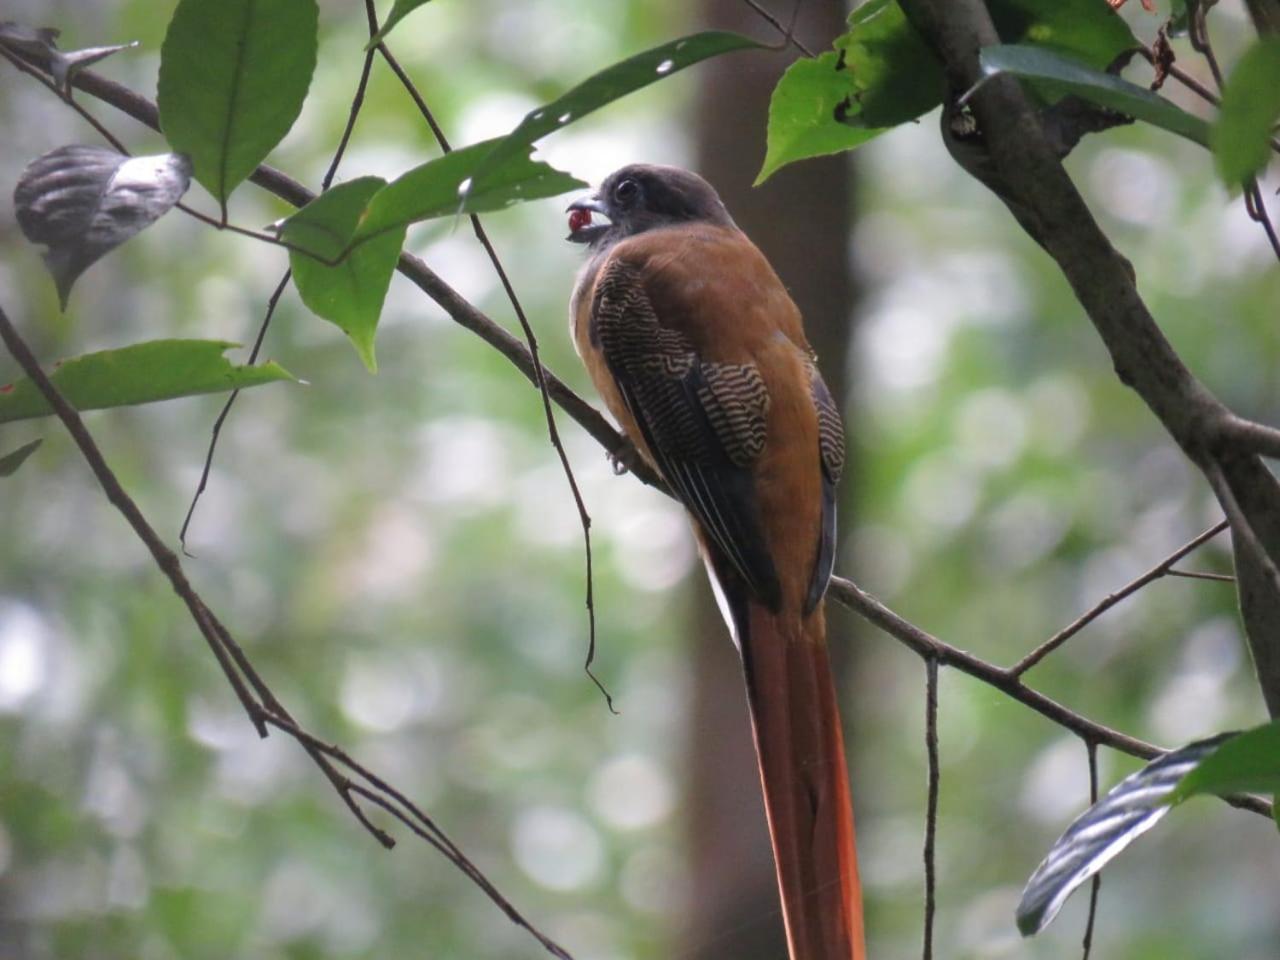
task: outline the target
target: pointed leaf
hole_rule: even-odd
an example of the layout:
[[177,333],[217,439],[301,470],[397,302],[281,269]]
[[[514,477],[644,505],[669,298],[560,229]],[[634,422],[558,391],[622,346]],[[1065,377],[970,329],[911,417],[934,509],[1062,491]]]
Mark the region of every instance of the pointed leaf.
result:
[[1280,793],[1280,719],[1270,723],[1235,735],[1227,740],[1182,779],[1170,799],[1175,804],[1197,794],[1212,794],[1221,795],[1240,792]]
[[[156,340],[84,355],[57,363],[48,378],[77,410],[88,410],[134,405],[179,397],[241,389],[275,381],[296,379],[273,361],[255,366],[234,366],[222,353],[239,344],[208,340]],[[33,382],[25,378],[0,387],[0,423],[48,415],[53,412]]]
[[405,226],[386,231],[344,253],[371,198],[387,184],[379,177],[362,177],[326,191],[285,222],[280,235],[287,242],[305,247],[326,260],[341,260],[332,266],[296,249],[289,252],[294,281],[305,304],[321,317],[335,324],[348,335],[369,372],[376,372],[374,337],[380,313],[405,235]]
[[1258,40],[1242,56],[1232,71],[1223,92],[1219,117],[1212,130],[1212,143],[1219,173],[1229,187],[1236,188],[1266,165],[1271,149],[1271,140],[1280,117],[1280,36]]
[[381,27],[365,47],[366,51],[374,47],[383,40],[401,19],[421,6],[425,5],[430,0],[395,0],[392,9]]
[[367,213],[356,234],[356,242],[361,243],[388,231],[401,229],[410,223],[426,219],[498,210],[518,202],[553,196],[585,186],[584,182],[531,158],[529,146],[498,165],[489,167],[482,180],[476,179],[479,166],[488,160],[498,140],[488,140],[453,152],[408,171],[373,196],[369,203]]
[[529,113],[509,135],[497,141],[491,156],[481,168],[477,177],[477,186],[487,179],[493,170],[511,160],[528,155],[527,148],[542,138],[623,97],[706,59],[737,50],[762,48],[762,44],[745,36],[727,32],[709,31],[691,35],[665,43],[619,62],[589,77],[555,100]]
[[11,476],[42,443],[43,439],[36,439],[8,454],[0,456],[0,478]]
[[1016,910],[1017,926],[1025,937],[1036,934],[1051,922],[1071,893],[1094,875],[1138,837],[1152,828],[1169,811],[1174,789],[1185,774],[1215,750],[1231,734],[1225,734],[1191,744],[1162,756],[1123,780],[1100,801],[1075,820],[1058,840],[1027,882]]
[[[940,103],[946,82],[936,58],[910,25],[897,0],[869,0],[849,15],[849,30],[834,42],[838,57],[823,56],[805,65],[795,63],[780,82],[770,105],[767,154],[757,184],[788,162],[854,147],[895,126],[918,118]],[[1092,65],[1103,67],[1136,42],[1128,28],[1104,0],[1062,0],[1053,4],[1037,0],[991,0],[989,7],[1000,37],[1008,43],[1026,42],[1076,54]],[[843,136],[838,128],[843,124],[863,132],[861,136]]]
[[1092,103],[1129,115],[1205,146],[1209,144],[1209,126],[1204,120],[1185,111],[1149,90],[1050,50],[1026,45],[997,45],[981,50],[980,60],[984,73],[989,76],[1007,72],[1026,80],[1044,96],[1055,100],[1068,94],[1074,94]]
[[829,51],[816,58],[800,58],[789,67],[772,92],[769,109],[766,157],[754,185],[761,184],[780,168],[797,160],[836,153],[853,148],[878,135],[884,129],[850,125],[837,121],[837,113],[847,108],[850,91],[848,78],[835,69],[837,54]]
[[181,0],[172,18],[161,51],[158,102],[162,130],[175,150],[191,156],[195,178],[222,202],[248,176],[290,129],[301,110],[316,62],[318,13],[315,0]]
[[50,72],[58,86],[65,92],[69,91],[71,81],[76,71],[101,60],[121,50],[136,47],[137,41],[124,44],[94,47],[65,52],[57,49],[56,40],[60,33],[56,28],[28,28],[10,21],[0,22],[0,47],[6,47],[17,52],[37,55],[48,59]]
[[14,195],[15,212],[22,231],[31,242],[46,245],[45,259],[65,308],[72,284],[93,262],[158,219],[176,203],[189,187],[190,167],[185,158],[175,154],[130,158],[105,148],[73,145],[56,149],[29,164],[20,177]]

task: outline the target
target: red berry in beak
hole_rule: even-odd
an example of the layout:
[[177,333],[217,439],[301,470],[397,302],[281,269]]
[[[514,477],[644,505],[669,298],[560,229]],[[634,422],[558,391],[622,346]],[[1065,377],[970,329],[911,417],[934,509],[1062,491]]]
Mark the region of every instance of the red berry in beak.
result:
[[575,233],[581,229],[591,224],[592,220],[592,215],[590,210],[584,209],[572,209],[569,214],[568,224],[571,233]]

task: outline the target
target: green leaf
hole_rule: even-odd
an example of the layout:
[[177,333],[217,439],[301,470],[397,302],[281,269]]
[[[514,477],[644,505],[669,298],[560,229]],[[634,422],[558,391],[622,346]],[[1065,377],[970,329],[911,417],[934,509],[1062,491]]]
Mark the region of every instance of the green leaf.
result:
[[36,439],[6,455],[0,456],[0,478],[12,476],[23,463],[42,443],[43,439]]
[[1026,80],[1043,95],[1053,100],[1071,93],[1093,103],[1134,117],[1205,146],[1209,145],[1209,126],[1204,120],[1186,112],[1169,101],[1139,86],[1047,49],[1017,45],[1000,45],[982,49],[980,59],[984,73],[989,76],[1007,72]]
[[393,7],[381,27],[365,47],[366,51],[374,47],[381,42],[395,25],[407,15],[431,0],[395,0]]
[[[757,184],[788,162],[856,147],[888,129],[916,119],[940,103],[945,86],[944,74],[932,53],[911,26],[896,0],[869,0],[850,14],[848,31],[834,42],[838,57],[823,56],[807,65],[795,64],[780,81],[770,105],[766,159]],[[1053,4],[1038,0],[994,0],[989,5],[1000,36],[1008,43],[1024,42],[1077,54],[1090,65],[1106,66],[1121,52],[1136,45],[1132,33],[1104,0],[1062,0]],[[841,124],[861,131],[861,136],[842,136]]]
[[290,262],[294,281],[305,304],[315,313],[338,326],[348,335],[369,372],[376,372],[374,338],[379,317],[405,235],[405,226],[385,231],[343,255],[371,199],[387,182],[372,176],[352,180],[325,192],[284,222],[281,235],[286,242],[304,247],[327,261],[342,259],[332,267],[299,250],[290,249]]
[[[155,340],[69,359],[56,364],[49,378],[77,411],[133,405],[187,396],[246,388],[273,381],[296,379],[273,361],[255,366],[235,366],[221,354],[239,344],[209,340]],[[0,388],[0,423],[49,415],[53,412],[33,382],[25,378]]]
[[161,126],[173,149],[190,155],[196,179],[224,204],[231,191],[248,176],[290,129],[301,110],[316,62],[318,13],[315,0],[181,0],[170,22],[161,52],[158,97]]
[[480,181],[489,177],[491,166],[495,168],[513,158],[527,155],[527,148],[538,140],[627,95],[706,59],[737,50],[762,48],[762,44],[745,36],[727,32],[709,31],[691,35],[665,43],[619,62],[591,76],[555,100],[529,113],[509,135],[497,141],[491,156],[480,169]]
[[1265,167],[1271,148],[1270,142],[1280,115],[1280,37],[1268,37],[1255,42],[1242,56],[1232,71],[1223,92],[1219,116],[1211,131],[1211,139],[1219,173],[1229,187],[1235,188]]
[[478,173],[480,165],[487,162],[499,140],[488,140],[453,152],[412,169],[376,193],[369,202],[366,214],[355,235],[355,242],[362,243],[389,231],[400,230],[412,222],[433,218],[499,210],[518,202],[554,196],[587,185],[581,181],[540,161],[531,160],[531,148],[526,146],[521,153],[487,169],[482,178]]
[[770,101],[766,157],[754,185],[761,184],[780,168],[796,160],[836,153],[855,147],[877,135],[883,130],[849,125],[835,121],[836,112],[849,97],[848,78],[834,70],[837,54],[828,51],[815,59],[801,58],[789,67],[773,91]]
[[1171,797],[1171,802],[1177,804],[1197,794],[1215,794],[1219,795],[1242,792],[1280,793],[1280,719],[1241,733],[1225,741],[1210,755],[1203,760],[1180,781]]

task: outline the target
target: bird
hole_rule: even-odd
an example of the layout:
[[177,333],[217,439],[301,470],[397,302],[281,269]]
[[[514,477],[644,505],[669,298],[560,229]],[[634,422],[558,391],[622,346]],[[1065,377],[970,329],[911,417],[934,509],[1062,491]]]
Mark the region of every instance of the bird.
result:
[[850,793],[840,716],[827,647],[823,601],[835,558],[836,492],[845,457],[843,422],[804,333],[800,312],[764,255],[736,225],[714,188],[694,172],[671,166],[630,164],[607,176],[596,191],[569,204],[569,241],[585,245],[587,255],[570,299],[570,335],[591,379],[634,450],[685,507],[718,604],[740,653],[790,960],[865,960],[863,912]]

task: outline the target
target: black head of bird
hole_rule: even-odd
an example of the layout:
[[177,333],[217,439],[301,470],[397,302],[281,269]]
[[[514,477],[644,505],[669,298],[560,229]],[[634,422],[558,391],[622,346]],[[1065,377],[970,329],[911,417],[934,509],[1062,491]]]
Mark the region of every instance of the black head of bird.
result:
[[[697,174],[671,166],[632,164],[617,170],[605,179],[594,194],[574,201],[568,208],[570,215],[568,240],[589,245],[593,251],[604,249],[627,237],[661,227],[700,222],[732,227],[734,223],[714,188]],[[595,213],[607,218],[607,222],[596,222]]]

